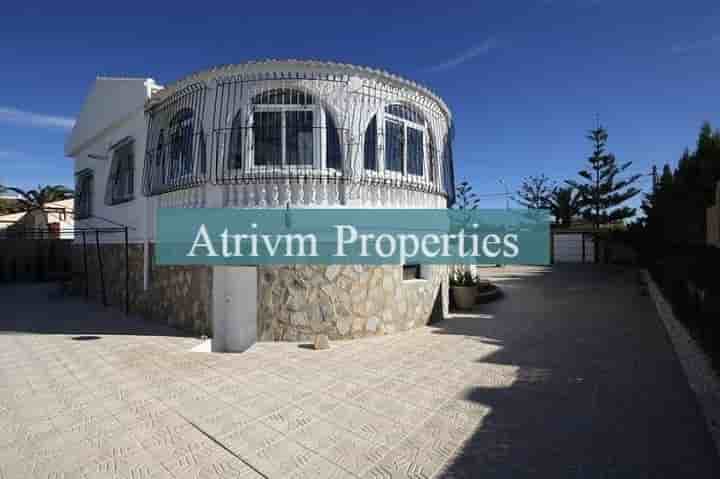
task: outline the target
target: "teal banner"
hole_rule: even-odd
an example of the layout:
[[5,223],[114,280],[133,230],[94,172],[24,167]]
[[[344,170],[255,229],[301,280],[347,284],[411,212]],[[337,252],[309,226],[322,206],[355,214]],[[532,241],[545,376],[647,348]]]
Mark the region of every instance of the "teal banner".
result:
[[355,264],[550,264],[550,216],[546,210],[490,210],[390,209],[223,209],[162,208],[158,210],[157,227],[156,262],[161,265]]

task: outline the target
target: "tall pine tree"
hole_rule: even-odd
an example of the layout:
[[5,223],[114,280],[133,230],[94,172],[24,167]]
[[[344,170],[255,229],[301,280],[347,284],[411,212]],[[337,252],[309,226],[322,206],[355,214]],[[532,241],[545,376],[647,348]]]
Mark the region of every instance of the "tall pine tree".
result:
[[633,162],[628,162],[621,165],[617,164],[615,156],[607,152],[608,132],[599,124],[595,129],[591,130],[587,137],[593,144],[593,152],[589,159],[589,167],[578,172],[584,181],[566,180],[567,184],[577,189],[581,198],[581,211],[584,218],[592,223],[597,230],[602,225],[623,221],[635,215],[636,209],[621,205],[638,194],[640,190],[632,186],[642,175],[637,174],[621,180],[618,176],[625,171]]

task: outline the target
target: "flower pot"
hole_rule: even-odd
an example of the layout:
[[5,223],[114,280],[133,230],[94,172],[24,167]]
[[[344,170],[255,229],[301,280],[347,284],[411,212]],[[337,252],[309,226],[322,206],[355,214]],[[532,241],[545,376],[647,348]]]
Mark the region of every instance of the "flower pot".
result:
[[468,309],[472,308],[475,303],[476,298],[477,294],[477,285],[471,286],[452,286],[451,289],[454,301],[457,308],[462,309]]

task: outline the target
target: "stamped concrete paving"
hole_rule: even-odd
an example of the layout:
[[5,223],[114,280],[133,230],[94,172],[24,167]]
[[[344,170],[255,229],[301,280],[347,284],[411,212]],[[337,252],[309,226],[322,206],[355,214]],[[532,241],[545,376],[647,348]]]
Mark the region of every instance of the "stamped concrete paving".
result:
[[273,477],[284,478],[587,477],[720,477],[717,456],[692,395],[649,299],[639,295],[633,274],[619,270],[562,267],[549,272],[538,268],[506,268],[499,276],[508,296],[500,302],[479,308],[480,315],[455,317],[434,326],[402,334],[334,344],[332,350],[316,352],[296,344],[260,343],[244,354],[223,355],[188,352],[199,341],[153,323],[133,321],[76,301],[48,300],[45,286],[0,286],[0,470],[3,478],[64,477],[170,478]]

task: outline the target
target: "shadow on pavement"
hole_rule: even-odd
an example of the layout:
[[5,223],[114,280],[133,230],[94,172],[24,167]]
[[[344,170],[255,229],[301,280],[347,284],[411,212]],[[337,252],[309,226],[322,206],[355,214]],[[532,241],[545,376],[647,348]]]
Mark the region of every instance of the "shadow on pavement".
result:
[[27,283],[23,284],[0,284],[0,304],[2,308],[0,315],[0,334],[53,334],[70,335],[78,337],[87,336],[120,335],[191,337],[188,333],[161,323],[153,322],[132,316],[126,316],[123,312],[75,297],[60,297],[56,294],[57,286],[51,283]]
[[599,265],[562,265],[540,274],[522,275],[509,273],[502,282],[506,297],[475,309],[482,316],[458,315],[435,325],[437,334],[457,334],[498,347],[494,352],[473,361],[516,367],[510,387],[494,385],[489,378],[479,378],[477,386],[465,390],[457,397],[469,406],[487,411],[481,423],[437,477],[450,478],[650,478],[720,478],[720,468],[717,453],[699,408],[651,301],[639,293],[635,270]]

